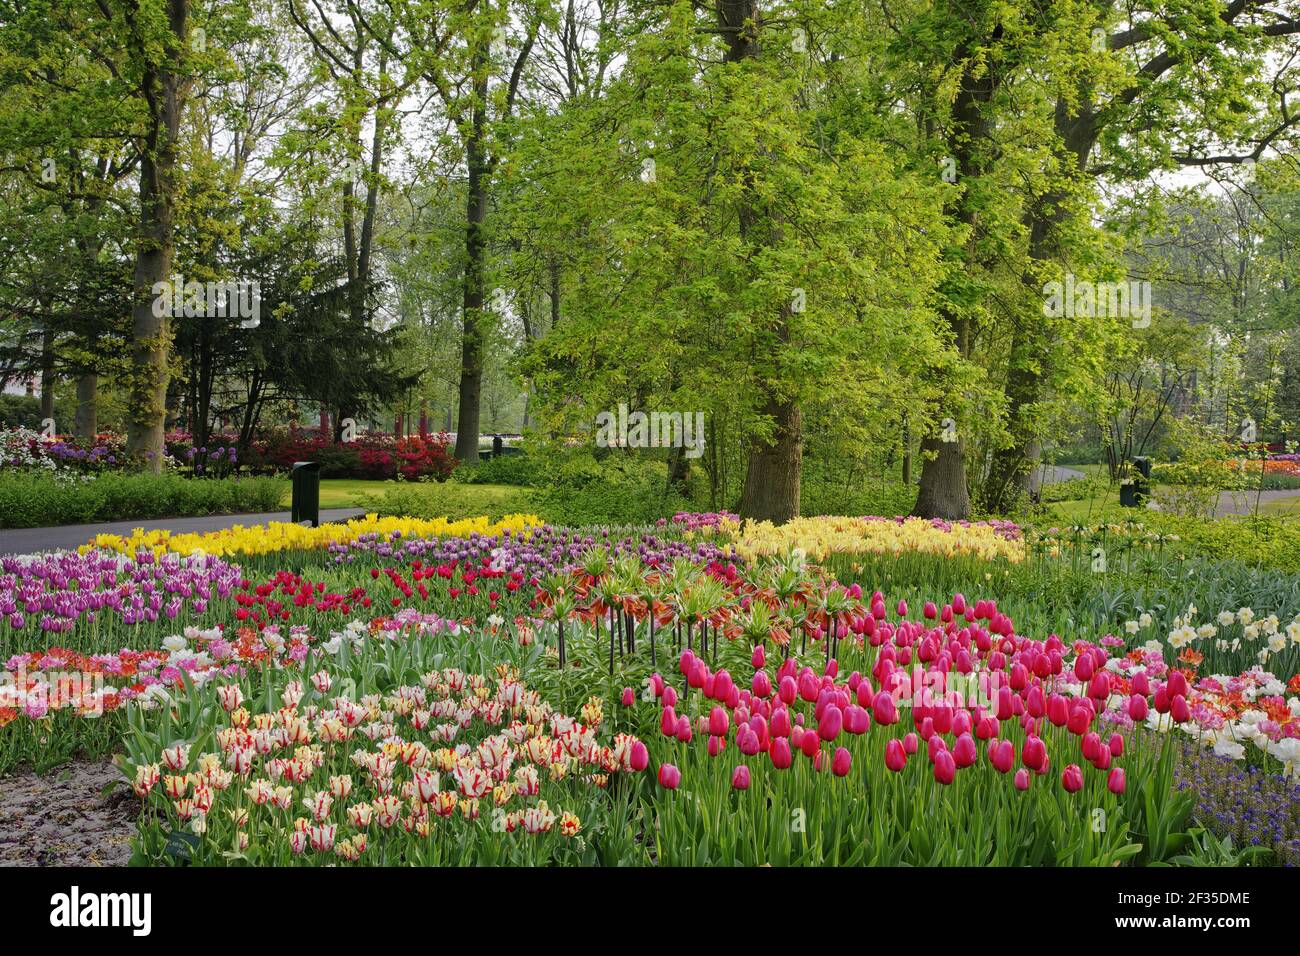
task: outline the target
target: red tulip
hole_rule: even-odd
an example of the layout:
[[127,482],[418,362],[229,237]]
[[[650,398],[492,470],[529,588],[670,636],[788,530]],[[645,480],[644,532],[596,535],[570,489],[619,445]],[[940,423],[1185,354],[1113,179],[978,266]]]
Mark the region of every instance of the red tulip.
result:
[[1078,792],[1083,787],[1083,777],[1081,769],[1076,764],[1069,764],[1062,773],[1062,784],[1066,791],[1070,793]]
[[849,773],[851,766],[851,754],[845,747],[838,747],[834,754],[831,765],[832,772],[839,777],[844,777]]
[[1048,760],[1044,743],[1039,737],[1031,735],[1027,739],[1022,748],[1021,759],[1025,767],[1041,774],[1046,771]]
[[751,687],[753,695],[761,699],[766,699],[771,695],[772,689],[771,681],[765,670],[759,670],[754,675],[752,679]]
[[760,644],[755,646],[751,658],[751,664],[756,670],[765,667],[766,658],[764,646]]
[[1113,757],[1119,757],[1123,755],[1124,749],[1124,738],[1118,733],[1113,733],[1109,740],[1109,749]]
[[1130,683],[1132,693],[1141,695],[1145,697],[1150,694],[1149,680],[1145,671],[1139,671],[1132,679]]
[[938,610],[935,604],[931,601],[926,601],[923,608],[923,616],[928,619],[935,619],[938,614]]
[[738,765],[733,772],[732,785],[735,790],[745,790],[749,789],[751,781],[750,769],[744,765]]
[[1116,767],[1111,770],[1108,776],[1107,785],[1108,790],[1113,794],[1120,795],[1124,793],[1126,788],[1126,780],[1124,768]]
[[1093,732],[1086,733],[1081,742],[1081,752],[1083,757],[1090,762],[1096,760],[1098,754],[1102,748],[1100,737],[1097,733]]
[[896,739],[890,739],[886,745],[885,760],[887,768],[895,772],[899,772],[903,770],[906,764],[907,756],[900,741]]
[[679,787],[681,780],[681,773],[679,769],[673,765],[669,764],[661,764],[658,771],[658,782],[663,787],[670,790],[674,790]]
[[1067,723],[1068,729],[1077,736],[1082,736],[1089,728],[1095,715],[1090,702],[1085,699],[1077,700],[1071,709]]
[[820,741],[818,735],[811,730],[805,730],[799,742],[799,746],[801,750],[806,757],[813,758],[819,753]]
[[902,745],[904,750],[907,754],[915,754],[919,748],[919,741],[916,733],[908,733],[903,739]]
[[1189,690],[1188,684],[1185,675],[1180,671],[1172,669],[1169,673],[1166,686],[1168,695],[1171,699],[1179,695],[1186,696]]
[[1078,656],[1074,665],[1074,673],[1076,678],[1081,682],[1086,682],[1094,675],[1094,664],[1090,654],[1085,653]]
[[666,707],[675,707],[678,697],[676,690],[670,685],[665,685],[662,694],[662,704]]
[[631,687],[625,687],[622,692],[621,702],[623,707],[632,707],[635,699],[634,693]]
[[1047,701],[1047,717],[1053,725],[1059,727],[1066,725],[1069,720],[1070,713],[1067,700],[1059,694],[1052,694]]

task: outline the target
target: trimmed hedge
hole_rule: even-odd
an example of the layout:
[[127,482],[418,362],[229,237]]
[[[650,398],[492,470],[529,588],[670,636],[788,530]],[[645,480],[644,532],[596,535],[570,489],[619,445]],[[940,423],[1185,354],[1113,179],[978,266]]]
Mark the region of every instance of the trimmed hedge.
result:
[[140,475],[106,474],[85,481],[59,482],[45,476],[25,474],[0,474],[0,528],[23,528],[110,521],[282,511],[280,504],[288,485],[287,480],[272,478],[227,479],[193,479],[172,475]]

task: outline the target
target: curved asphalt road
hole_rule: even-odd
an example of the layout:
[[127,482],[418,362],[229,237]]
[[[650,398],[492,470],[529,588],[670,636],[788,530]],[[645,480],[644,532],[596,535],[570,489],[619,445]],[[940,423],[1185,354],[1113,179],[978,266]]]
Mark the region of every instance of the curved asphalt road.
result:
[[[131,521],[75,525],[56,527],[0,530],[0,555],[13,554],[25,554],[41,551],[77,548],[99,534],[130,535],[137,527],[147,530],[168,529],[175,533],[206,532],[221,530],[239,525],[247,527],[272,521],[289,522],[290,512],[285,512]],[[364,509],[345,508],[341,509],[323,509],[320,513],[322,523],[342,522],[365,513]]]

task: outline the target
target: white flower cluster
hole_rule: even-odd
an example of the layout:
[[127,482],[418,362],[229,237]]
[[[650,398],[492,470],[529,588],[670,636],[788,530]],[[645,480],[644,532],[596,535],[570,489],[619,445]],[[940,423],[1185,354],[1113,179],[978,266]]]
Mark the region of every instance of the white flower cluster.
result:
[[[1215,640],[1215,649],[1222,651],[1238,651],[1244,646],[1259,642],[1266,642],[1256,653],[1257,660],[1262,664],[1272,656],[1283,652],[1291,644],[1300,644],[1300,613],[1284,626],[1275,613],[1259,619],[1251,607],[1243,607],[1235,611],[1224,609],[1217,614],[1214,622],[1196,623],[1198,611],[1195,605],[1189,605],[1185,612],[1175,617],[1166,639],[1169,646],[1176,650],[1188,647],[1197,641]],[[1127,634],[1136,635],[1153,625],[1153,617],[1144,611],[1138,619],[1126,621],[1124,627]],[[1144,647],[1149,651],[1160,651],[1160,643],[1151,639]],[[1240,628],[1239,634],[1230,633],[1233,628]]]

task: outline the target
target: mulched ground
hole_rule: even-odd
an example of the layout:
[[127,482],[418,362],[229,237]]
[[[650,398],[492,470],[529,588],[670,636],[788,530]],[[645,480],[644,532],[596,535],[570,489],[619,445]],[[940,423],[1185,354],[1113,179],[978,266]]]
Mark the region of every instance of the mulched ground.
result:
[[0,866],[125,866],[130,856],[130,843],[139,804],[129,788],[117,787],[104,797],[101,792],[109,784],[122,778],[120,772],[109,762],[76,761],[43,774],[22,773],[0,779]]

